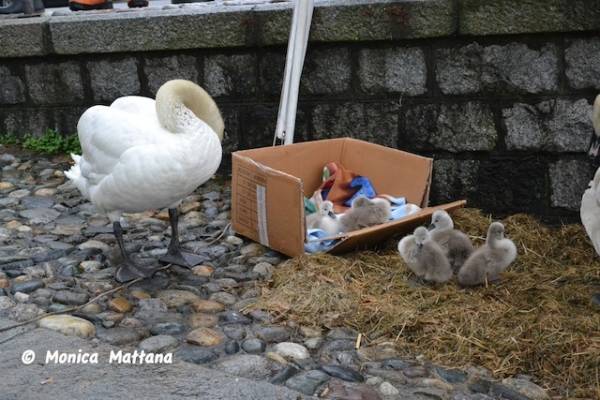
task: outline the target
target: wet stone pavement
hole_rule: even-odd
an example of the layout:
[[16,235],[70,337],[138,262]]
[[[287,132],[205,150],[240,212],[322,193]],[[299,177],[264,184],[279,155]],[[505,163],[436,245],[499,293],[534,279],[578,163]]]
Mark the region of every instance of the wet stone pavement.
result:
[[[465,371],[437,366],[419,357],[400,357],[390,342],[355,349],[358,332],[347,328],[327,330],[274,321],[269,314],[261,311],[243,312],[260,294],[260,282],[268,279],[285,257],[236,235],[228,227],[230,212],[230,189],[220,179],[210,181],[186,199],[181,206],[180,235],[183,247],[203,257],[206,261],[190,270],[174,267],[66,315],[48,317],[39,322],[40,326],[70,335],[108,343],[129,351],[172,352],[175,358],[202,365],[233,375],[284,385],[301,393],[333,399],[440,399],[467,400],[548,398],[547,394],[526,375],[497,382],[485,368],[473,367]],[[66,158],[53,159],[37,156],[13,155],[0,146],[0,314],[17,321],[25,321],[44,313],[84,304],[101,293],[119,286],[113,279],[116,245],[109,220],[94,209],[65,178],[62,171],[69,167]],[[167,212],[163,211],[126,215],[126,245],[140,262],[153,263],[165,252],[170,236]],[[226,228],[222,238],[214,240]]]

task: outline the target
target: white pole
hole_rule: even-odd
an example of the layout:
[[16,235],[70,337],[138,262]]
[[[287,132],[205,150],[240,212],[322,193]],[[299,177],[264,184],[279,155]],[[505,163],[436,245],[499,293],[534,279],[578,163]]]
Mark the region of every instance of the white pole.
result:
[[284,141],[284,145],[293,143],[294,137],[295,120],[296,116],[300,81],[308,40],[314,5],[314,0],[296,0],[294,7],[286,59],[286,63],[275,135],[279,139]]

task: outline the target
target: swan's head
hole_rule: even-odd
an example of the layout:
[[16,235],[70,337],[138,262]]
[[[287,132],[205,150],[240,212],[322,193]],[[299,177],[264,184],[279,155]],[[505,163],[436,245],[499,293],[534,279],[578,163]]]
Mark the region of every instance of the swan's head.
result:
[[334,206],[332,202],[330,201],[325,201],[320,205],[319,210],[319,214],[324,217],[327,216],[332,218],[336,218],[336,216],[334,212]]
[[185,80],[171,80],[162,85],[159,89],[156,95],[156,107],[159,120],[164,127],[171,131],[176,131],[178,124],[177,118],[179,117],[176,105],[183,105],[192,112],[195,116],[203,121],[212,128],[222,142],[224,131],[224,123],[217,105],[210,95],[202,88],[193,82]]
[[592,122],[594,130],[588,151],[588,155],[595,161],[595,165],[598,166],[598,161],[600,154],[600,95],[598,95],[595,100],[593,105],[592,114]]
[[420,246],[428,239],[429,235],[429,234],[428,230],[424,227],[419,227],[417,228],[416,228],[413,234],[415,238],[415,243]]
[[595,132],[597,136],[600,136],[600,93],[595,99],[593,106],[592,115],[592,121]]
[[505,229],[503,224],[499,222],[494,222],[488,227],[487,241],[494,240],[494,241],[503,239],[504,235]]
[[600,185],[600,168],[598,168],[595,173],[593,180],[590,182],[589,186],[592,190],[592,192],[597,203],[600,205],[600,192],[598,189]]
[[451,217],[446,211],[442,210],[438,210],[433,213],[431,223],[429,226],[429,230],[438,230],[453,229],[454,225]]

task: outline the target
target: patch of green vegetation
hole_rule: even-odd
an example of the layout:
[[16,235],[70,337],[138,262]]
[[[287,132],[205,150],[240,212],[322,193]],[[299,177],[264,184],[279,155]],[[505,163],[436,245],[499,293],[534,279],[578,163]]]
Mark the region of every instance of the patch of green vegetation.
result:
[[18,137],[12,134],[3,134],[1,135],[0,136],[0,144],[7,145],[16,145],[20,143],[20,141]]
[[0,144],[11,145],[17,145],[23,148],[37,153],[48,154],[65,154],[74,153],[81,154],[81,149],[79,140],[77,135],[62,135],[56,131],[49,128],[42,136],[25,135],[25,136],[21,138],[11,134],[5,135],[0,135]]

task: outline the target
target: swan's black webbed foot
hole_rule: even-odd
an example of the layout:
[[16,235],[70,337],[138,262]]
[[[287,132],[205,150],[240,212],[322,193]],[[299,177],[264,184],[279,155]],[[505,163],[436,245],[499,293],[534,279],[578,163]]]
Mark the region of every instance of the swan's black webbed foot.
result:
[[117,268],[115,275],[115,280],[120,283],[124,283],[140,278],[149,278],[153,276],[157,269],[153,268],[143,267],[136,264],[130,260],[128,261],[123,261]]
[[167,264],[171,264],[189,268],[201,264],[204,260],[204,258],[192,253],[183,251],[181,251],[178,233],[178,212],[176,208],[169,208],[169,214],[172,233],[170,242],[167,253],[158,260],[161,262]]
[[138,278],[149,278],[156,272],[155,268],[140,266],[135,263],[125,249],[123,241],[123,233],[122,228],[119,222],[113,222],[113,230],[122,256],[122,260],[117,267],[115,274],[115,280],[120,283],[131,281]]
[[191,253],[178,250],[175,252],[171,252],[171,248],[168,253],[163,256],[159,259],[160,262],[166,264],[171,264],[180,266],[188,268],[191,268],[202,263],[204,260],[204,258]]

